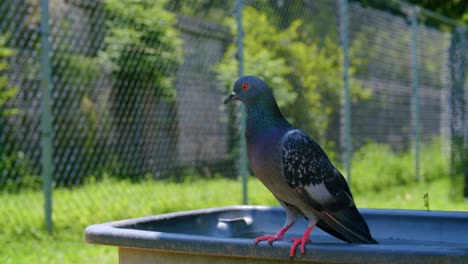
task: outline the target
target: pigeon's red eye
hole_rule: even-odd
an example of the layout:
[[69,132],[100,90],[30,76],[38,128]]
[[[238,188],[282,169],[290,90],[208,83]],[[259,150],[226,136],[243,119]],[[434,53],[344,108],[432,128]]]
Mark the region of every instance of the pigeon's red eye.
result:
[[243,85],[242,83],[242,88],[243,90],[247,90],[249,87],[250,86],[246,83],[244,83]]

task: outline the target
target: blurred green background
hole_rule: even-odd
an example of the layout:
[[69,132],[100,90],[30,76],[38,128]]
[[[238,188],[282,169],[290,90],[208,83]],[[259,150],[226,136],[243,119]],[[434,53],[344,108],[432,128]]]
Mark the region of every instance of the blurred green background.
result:
[[[117,252],[114,248],[84,244],[83,237],[84,226],[102,222],[184,210],[239,204],[243,203],[240,117],[238,105],[225,106],[221,103],[231,90],[241,64],[246,75],[259,75],[271,85],[286,118],[317,140],[350,182],[358,207],[434,210],[468,210],[468,86],[466,77],[468,72],[468,5],[462,1],[411,1],[419,6],[399,1],[253,0],[244,2],[241,21],[236,14],[236,1],[190,0],[186,1],[114,0],[17,0],[0,2],[0,263],[117,263]],[[247,176],[246,190],[248,204],[278,205],[273,196],[252,176]],[[239,43],[237,21],[243,26],[243,38]],[[237,54],[241,44],[244,56]]]

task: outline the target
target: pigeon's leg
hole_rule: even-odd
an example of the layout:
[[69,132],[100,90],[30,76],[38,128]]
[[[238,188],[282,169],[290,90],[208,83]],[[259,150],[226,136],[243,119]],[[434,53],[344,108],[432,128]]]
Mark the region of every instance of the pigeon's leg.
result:
[[268,241],[268,242],[272,247],[272,243],[277,240],[282,240],[283,236],[289,228],[291,228],[294,224],[299,214],[299,212],[296,208],[289,205],[279,200],[280,204],[284,207],[287,214],[287,218],[284,225],[276,234],[272,236],[270,235],[257,237],[253,243],[257,244],[261,241]]
[[308,228],[306,230],[301,238],[292,238],[293,244],[291,247],[290,252],[290,258],[293,258],[295,253],[296,248],[300,243],[301,245],[301,253],[304,254],[305,252],[305,246],[307,242],[311,242],[311,239],[310,241],[309,236],[316,224],[317,223],[313,224],[309,224]]
[[271,236],[267,235],[268,236],[261,236],[256,238],[254,243],[257,244],[261,241],[267,240],[270,245],[271,246],[274,241],[278,240],[282,240],[284,234],[294,223],[295,222],[289,224],[285,224],[275,235]]

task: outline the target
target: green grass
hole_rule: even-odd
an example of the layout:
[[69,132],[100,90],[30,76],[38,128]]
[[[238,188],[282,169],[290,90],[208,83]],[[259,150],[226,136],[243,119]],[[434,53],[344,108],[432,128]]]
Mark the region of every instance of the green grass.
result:
[[468,202],[458,201],[452,201],[449,197],[449,192],[452,188],[449,179],[439,179],[427,184],[414,184],[407,186],[400,186],[388,189],[378,192],[370,192],[366,194],[361,194],[356,196],[356,204],[361,208],[383,208],[406,209],[426,210],[424,200],[424,196],[427,192],[429,200],[429,210],[456,211],[468,211]]
[[[353,156],[351,173],[353,177],[352,183],[354,193],[379,192],[391,187],[411,185],[417,182],[415,175],[415,161],[412,151],[397,152],[392,150],[388,144],[368,143],[355,152]],[[430,143],[422,144],[420,156],[420,180],[430,182],[449,174],[450,168],[450,156],[443,153],[443,146],[447,144],[435,139]]]
[[[54,233],[51,237],[43,231],[42,221],[43,215],[42,211],[43,199],[41,192],[31,192],[0,196],[0,218],[2,230],[0,234],[0,263],[117,263],[117,251],[114,247],[91,245],[83,243],[83,230],[88,225],[109,221],[177,211],[241,204],[241,186],[238,181],[223,179],[206,179],[176,183],[168,181],[153,181],[137,183],[110,180],[73,189],[58,189],[53,192],[54,206]],[[440,178],[429,185],[413,185],[382,190],[378,192],[356,193],[356,204],[362,208],[398,208],[425,209],[423,199],[424,193],[429,192],[431,210],[468,210],[468,203],[452,202],[448,199],[449,180]],[[250,204],[278,205],[273,196],[256,179],[250,178],[248,184]]]

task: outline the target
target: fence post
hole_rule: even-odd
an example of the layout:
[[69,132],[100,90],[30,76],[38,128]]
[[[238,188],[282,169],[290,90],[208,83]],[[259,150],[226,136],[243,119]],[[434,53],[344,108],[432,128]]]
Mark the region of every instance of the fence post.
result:
[[[245,138],[245,134],[246,116],[245,107],[242,103],[239,107],[240,107],[240,138],[239,142],[240,146],[239,157],[239,166],[238,170],[242,179],[242,186],[243,204],[248,204],[247,189],[247,181],[248,167],[246,145]],[[244,75],[243,45],[243,41],[244,35],[242,24],[242,20],[243,0],[236,0],[236,10],[237,32],[237,49],[238,69],[238,73],[239,77]]]
[[419,7],[415,6],[410,12],[411,28],[411,36],[412,34],[411,43],[412,81],[411,80],[412,86],[411,110],[412,128],[412,137],[413,149],[415,161],[414,160],[415,172],[415,178],[419,181],[423,180],[420,176],[420,99],[419,76],[419,68],[418,59],[419,55],[418,44],[418,21]]
[[50,51],[49,40],[49,4],[48,0],[41,0],[40,3],[41,16],[40,25],[40,39],[41,43],[40,58],[40,69],[41,91],[41,131],[40,135],[41,147],[41,171],[43,182],[43,190],[45,198],[44,213],[45,211],[45,221],[47,230],[51,235],[52,231],[52,124],[51,97],[50,86],[51,80],[49,52]]
[[[451,83],[450,92],[450,109],[451,117],[450,121],[451,139],[451,157],[450,172],[452,179],[452,189],[451,198],[458,200],[463,197],[468,197],[468,172],[467,165],[468,159],[466,151],[467,146],[464,137],[465,122],[466,108],[465,103],[464,86],[466,82],[466,68],[468,61],[466,50],[468,47],[467,32],[466,27],[458,26],[452,34],[451,44],[449,50],[449,66]],[[459,195],[460,191],[464,195]]]
[[351,125],[351,104],[349,82],[349,34],[348,29],[349,25],[348,8],[348,0],[340,0],[340,11],[339,9],[340,18],[339,23],[341,44],[343,52],[343,71],[342,75],[344,88],[343,95],[344,99],[343,104],[343,125],[344,123],[343,132],[343,141],[344,149],[343,160],[346,173],[346,177],[349,184],[351,188],[351,166],[352,148]]
[[465,85],[466,84],[468,60],[468,53],[466,52],[468,49],[468,26],[459,26],[456,28],[457,32],[460,36],[460,44],[462,60],[460,70],[462,73],[460,84],[462,109],[462,136],[463,140],[462,153],[462,174],[464,178],[464,187],[463,194],[464,198],[468,198],[468,113],[468,92]]

